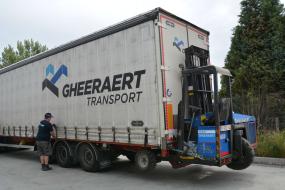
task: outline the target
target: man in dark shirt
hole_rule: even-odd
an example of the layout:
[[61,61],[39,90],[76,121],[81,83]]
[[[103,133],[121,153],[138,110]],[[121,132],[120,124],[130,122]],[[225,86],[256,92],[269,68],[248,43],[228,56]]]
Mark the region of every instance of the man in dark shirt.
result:
[[55,131],[53,126],[50,121],[51,121],[52,116],[53,117],[51,113],[46,113],[44,117],[45,117],[45,119],[41,121],[38,127],[38,132],[36,138],[37,150],[40,157],[40,161],[42,166],[42,170],[45,171],[52,169],[48,164],[49,160],[49,156],[52,154],[52,150],[50,141],[51,137],[55,137]]

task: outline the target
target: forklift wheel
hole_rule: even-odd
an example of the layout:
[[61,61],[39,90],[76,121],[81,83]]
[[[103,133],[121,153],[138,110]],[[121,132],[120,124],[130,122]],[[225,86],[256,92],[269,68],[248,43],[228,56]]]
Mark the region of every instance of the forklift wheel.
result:
[[237,158],[233,159],[231,163],[226,166],[234,170],[241,170],[245,169],[250,166],[253,161],[254,155],[254,151],[252,147],[251,147],[249,143],[246,139],[242,138],[242,153],[238,153],[237,156],[238,154]]
[[156,165],[157,162],[155,154],[152,151],[144,150],[136,153],[135,158],[135,163],[138,169],[142,171],[150,171],[154,169]]

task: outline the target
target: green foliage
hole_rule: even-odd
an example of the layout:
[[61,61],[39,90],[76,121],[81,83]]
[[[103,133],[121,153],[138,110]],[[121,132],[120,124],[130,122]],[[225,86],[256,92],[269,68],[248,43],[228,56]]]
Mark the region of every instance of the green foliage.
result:
[[[225,61],[225,66],[230,70],[234,77],[233,87],[233,96],[239,104],[237,111],[249,114],[253,114],[257,117],[258,125],[261,126],[266,124],[268,113],[274,112],[275,107],[269,106],[273,96],[278,98],[272,101],[277,101],[285,95],[285,14],[284,6],[277,0],[243,0],[241,3],[241,12],[238,25],[234,29],[231,46]],[[285,114],[285,106],[282,110],[278,109]],[[224,92],[224,86],[221,91]]]
[[24,40],[23,42],[19,41],[18,40],[16,50],[10,45],[9,45],[3,49],[2,56],[0,59],[0,68],[3,67],[5,67],[12,64],[22,60],[40,53],[45,51],[49,48],[46,47],[48,46],[42,45],[37,41],[31,39],[29,40]]
[[239,23],[234,30],[231,47],[226,59],[226,67],[229,68],[235,77],[234,89],[232,90],[236,93],[241,93],[240,89],[247,91],[269,90],[270,92],[279,91],[281,85],[280,81],[285,80],[281,78],[284,74],[285,66],[285,39],[284,37],[285,33],[284,10],[283,5],[280,4],[278,0],[243,0],[241,3],[241,13]]
[[256,155],[259,156],[266,157],[270,157],[285,158],[285,131],[281,132],[261,132],[258,136],[258,143],[256,151]]

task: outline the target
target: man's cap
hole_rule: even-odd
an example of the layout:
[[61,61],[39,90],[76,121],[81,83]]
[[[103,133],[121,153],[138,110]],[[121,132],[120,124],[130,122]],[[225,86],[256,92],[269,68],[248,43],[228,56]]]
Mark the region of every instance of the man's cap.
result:
[[53,117],[51,113],[45,113],[45,118],[49,118]]

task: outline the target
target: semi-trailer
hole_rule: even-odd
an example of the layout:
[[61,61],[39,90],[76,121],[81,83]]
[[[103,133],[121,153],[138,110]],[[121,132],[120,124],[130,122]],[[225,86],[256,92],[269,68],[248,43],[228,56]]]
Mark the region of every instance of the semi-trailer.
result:
[[[160,8],[150,11],[68,43],[26,59],[0,70],[0,145],[6,147],[18,147],[35,146],[35,138],[39,122],[45,112],[50,112],[56,117],[56,138],[52,139],[53,149],[53,156],[61,167],[70,167],[78,162],[85,171],[97,171],[110,166],[115,158],[120,155],[124,155],[130,160],[134,162],[140,170],[149,170],[154,168],[159,161],[169,161],[174,168],[183,167],[190,164],[199,164],[221,166],[226,165],[233,169],[245,169],[252,163],[256,141],[255,117],[233,113],[231,89],[231,73],[226,69],[211,65],[209,59],[209,32],[183,19]],[[226,95],[220,96],[218,84],[218,75],[223,75],[226,86]]]

